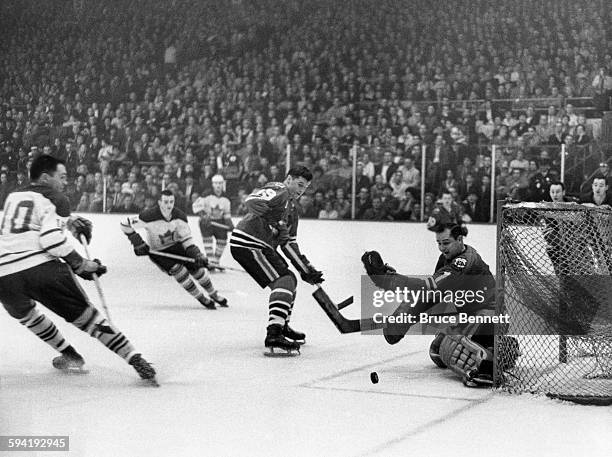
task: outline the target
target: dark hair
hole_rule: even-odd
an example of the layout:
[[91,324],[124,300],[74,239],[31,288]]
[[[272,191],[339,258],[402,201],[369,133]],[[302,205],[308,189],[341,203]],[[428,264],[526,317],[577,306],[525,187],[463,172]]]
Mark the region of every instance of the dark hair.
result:
[[561,187],[564,192],[565,190],[565,184],[560,181],[554,181],[550,183],[549,189],[554,185],[562,186]]
[[312,181],[313,177],[312,172],[306,167],[302,165],[297,165],[291,168],[290,168],[287,174],[287,176],[292,176],[293,178],[297,178],[301,177],[305,179],[305,180],[309,182]]
[[448,229],[450,232],[451,237],[457,240],[459,236],[463,236],[463,230],[461,226],[457,224],[453,223],[446,223],[444,224],[438,224],[435,229],[436,234],[437,233],[441,233]]
[[606,177],[602,174],[601,173],[597,173],[593,178],[593,182],[597,179],[601,179],[605,181],[607,186],[607,181]]
[[161,197],[164,196],[173,196],[174,198],[174,195],[170,190],[166,189],[162,191],[161,191],[159,199],[161,200]]
[[52,174],[57,170],[57,166],[61,164],[65,166],[65,162],[62,160],[49,155],[42,155],[34,159],[30,167],[29,176],[30,174],[30,180],[33,181],[38,180],[44,172],[45,173]]

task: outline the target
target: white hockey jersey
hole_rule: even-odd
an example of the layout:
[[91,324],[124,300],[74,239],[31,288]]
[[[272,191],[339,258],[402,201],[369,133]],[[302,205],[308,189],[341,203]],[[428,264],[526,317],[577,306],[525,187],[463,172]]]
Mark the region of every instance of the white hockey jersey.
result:
[[132,233],[134,229],[144,228],[147,235],[147,243],[152,250],[161,250],[178,243],[182,244],[184,248],[194,244],[186,215],[181,211],[174,207],[168,219],[164,217],[159,207],[156,207],[151,209],[143,211],[137,216],[128,217],[127,220],[121,223],[122,230],[127,234]]
[[70,205],[66,196],[43,184],[32,184],[11,193],[5,201],[3,217],[0,226],[0,276],[4,276],[19,272],[51,260],[68,255],[74,249],[68,241],[65,232],[70,215]]
[[200,197],[192,204],[193,213],[197,215],[201,212],[203,212],[215,221],[222,221],[231,218],[231,204],[229,199],[223,195],[219,196],[213,194],[205,197]]

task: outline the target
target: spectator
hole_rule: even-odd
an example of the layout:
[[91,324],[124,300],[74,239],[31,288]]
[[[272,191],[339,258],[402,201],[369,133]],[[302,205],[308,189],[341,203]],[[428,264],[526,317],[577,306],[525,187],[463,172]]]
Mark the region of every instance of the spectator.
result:
[[318,218],[319,219],[338,219],[339,217],[338,211],[334,209],[331,201],[326,201],[323,209],[319,211]]

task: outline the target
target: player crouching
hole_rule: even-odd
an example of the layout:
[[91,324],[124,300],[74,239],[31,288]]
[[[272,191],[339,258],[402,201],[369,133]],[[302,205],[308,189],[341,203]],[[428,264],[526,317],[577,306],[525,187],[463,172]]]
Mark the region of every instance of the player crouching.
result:
[[[495,308],[495,280],[488,267],[474,248],[463,243],[462,227],[456,224],[446,224],[437,226],[436,237],[437,245],[441,253],[433,275],[425,278],[410,277],[399,274],[394,269],[383,262],[379,253],[375,251],[367,252],[362,256],[362,261],[368,275],[378,287],[387,290],[440,291],[435,297],[447,296],[447,292],[472,291],[472,297],[483,297],[461,305],[453,304],[454,314],[460,312],[475,316],[493,316]],[[449,368],[462,378],[465,385],[471,387],[493,385],[493,363],[494,325],[489,323],[483,324],[468,323],[447,327],[444,331],[437,334],[430,346],[430,355],[434,363],[440,368]],[[406,315],[419,316],[441,302],[421,300],[414,303],[402,303],[392,314],[396,317]],[[413,325],[407,322],[399,324],[388,324],[383,330],[386,341],[390,344],[397,344]],[[516,358],[518,356],[518,345],[512,337],[506,343],[514,345]],[[505,369],[514,364],[515,357]]]
[[82,217],[71,217],[69,200],[62,192],[67,182],[65,162],[48,155],[43,155],[33,161],[30,168],[30,184],[11,193],[5,202],[4,215],[0,229],[0,301],[10,315],[61,354],[53,360],[53,366],[61,371],[83,371],[84,359],[62,335],[51,319],[37,309],[36,301],[96,339],[125,360],[135,369],[141,378],[155,385],[155,370],[135,349],[125,335],[105,319],[91,304],[75,278],[75,274],[86,280],[91,280],[106,273],[107,269],[97,259],[89,260],[82,257],[71,245],[65,234],[66,226],[78,240],[83,235],[89,243],[91,239],[91,223]]
[[[207,269],[208,263],[207,258],[194,243],[186,216],[183,212],[174,207],[175,197],[168,189],[161,192],[157,207],[144,211],[135,217],[128,217],[121,225],[122,230],[128,237],[137,256],[148,256],[161,270],[172,276],[189,293],[208,309],[216,309],[215,303],[222,307],[227,307],[227,299],[221,296],[214,287]],[[134,229],[143,227],[146,229],[148,245]],[[209,296],[205,296],[197,286],[194,280],[205,289]]]
[[211,270],[218,269],[223,270],[220,266],[220,259],[227,245],[228,233],[234,229],[231,217],[231,203],[224,193],[225,179],[220,175],[216,175],[212,177],[213,194],[203,197],[199,197],[193,204],[192,208],[194,213],[199,216],[199,225],[202,237],[204,249],[209,261],[209,267]]

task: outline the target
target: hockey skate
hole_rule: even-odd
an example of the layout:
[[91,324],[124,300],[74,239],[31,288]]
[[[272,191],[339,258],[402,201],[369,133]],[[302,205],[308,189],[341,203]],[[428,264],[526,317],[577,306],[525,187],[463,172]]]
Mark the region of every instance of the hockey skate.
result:
[[136,371],[142,380],[156,387],[160,387],[155,377],[156,373],[152,366],[139,354],[133,355],[129,361],[129,363]]
[[222,296],[217,292],[213,293],[210,297],[215,303],[219,305],[219,307],[227,308],[228,307],[227,300],[226,298]]
[[206,308],[211,310],[215,310],[216,309],[215,302],[209,298],[205,296],[203,296],[197,300]]
[[283,331],[282,335],[287,338],[301,345],[305,344],[305,339],[306,335],[302,332],[297,331],[291,328],[288,323],[286,323],[283,329]]
[[67,373],[84,374],[88,373],[89,371],[83,368],[85,362],[82,356],[76,352],[76,351],[71,345],[62,352],[60,356],[54,358],[52,362],[53,366],[57,369]]
[[[267,335],[265,341],[265,347],[270,350],[263,354],[269,357],[290,357],[300,355],[300,344],[294,341],[287,339],[283,334],[283,327],[278,324],[274,324],[267,327]],[[277,349],[282,351],[274,352]]]

